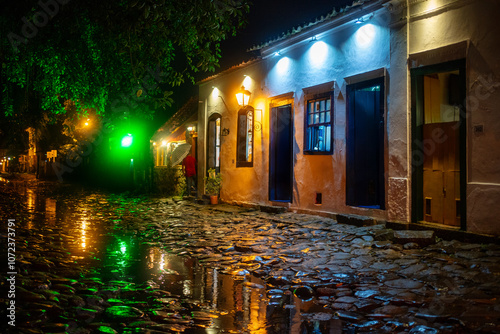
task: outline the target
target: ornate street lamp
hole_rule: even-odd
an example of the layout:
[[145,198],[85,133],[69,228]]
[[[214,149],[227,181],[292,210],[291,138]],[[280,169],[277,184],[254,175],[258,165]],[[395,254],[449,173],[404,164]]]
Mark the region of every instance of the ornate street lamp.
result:
[[247,105],[248,105],[249,98],[251,94],[251,92],[247,90],[246,90],[244,86],[241,86],[241,89],[236,93],[236,97],[239,105],[243,107]]

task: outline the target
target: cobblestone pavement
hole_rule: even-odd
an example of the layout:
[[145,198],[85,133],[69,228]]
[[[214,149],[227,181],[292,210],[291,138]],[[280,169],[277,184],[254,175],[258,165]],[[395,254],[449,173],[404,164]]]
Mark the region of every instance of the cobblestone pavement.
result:
[[[289,213],[273,214],[225,205],[209,206],[171,199],[117,195],[65,186],[55,187],[49,183],[36,183],[29,185],[3,185],[0,204],[3,219],[16,219],[16,294],[15,331],[8,326],[12,333],[162,333],[169,332],[204,333],[500,333],[500,246],[496,244],[475,244],[425,238],[420,243],[408,242],[382,225],[358,227],[338,223],[334,220],[317,216]],[[8,308],[8,275],[3,271],[2,313]],[[6,249],[7,231],[3,223],[1,248]]]

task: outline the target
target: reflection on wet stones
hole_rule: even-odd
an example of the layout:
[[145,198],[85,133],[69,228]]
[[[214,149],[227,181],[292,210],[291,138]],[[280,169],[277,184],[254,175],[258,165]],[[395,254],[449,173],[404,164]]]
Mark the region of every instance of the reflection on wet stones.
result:
[[295,296],[299,298],[304,301],[309,301],[313,299],[315,295],[314,291],[311,287],[307,286],[298,286],[300,287],[296,287],[293,292]]
[[144,313],[140,310],[134,307],[126,306],[111,306],[106,309],[105,314],[106,317],[111,319],[112,320],[125,321],[129,321],[135,319],[140,318],[144,316]]
[[[68,204],[68,217],[57,215],[57,227],[44,228],[45,221],[24,214],[26,225],[18,229],[30,246],[19,245],[20,282],[27,298],[34,301],[18,314],[26,323],[49,330],[83,333],[147,332],[152,333],[187,332],[194,326],[237,332],[253,328],[284,328],[291,318],[308,324],[303,329],[320,331],[392,333],[396,331],[419,333],[435,333],[438,328],[444,333],[493,332],[500,330],[495,323],[500,311],[500,289],[498,281],[500,249],[497,245],[481,245],[439,240],[435,245],[395,244],[391,241],[394,233],[381,225],[358,228],[337,223],[331,219],[288,213],[278,215],[230,207],[226,210],[214,210],[184,201],[97,194],[80,195],[67,192],[61,198]],[[263,314],[270,318],[262,323],[253,323],[245,314]],[[128,311],[121,317],[111,312],[116,306]],[[208,295],[203,301],[198,294],[201,288]],[[48,327],[59,323],[66,319],[62,327]],[[172,254],[188,256],[171,258]],[[1,196],[16,196],[7,192]],[[196,268],[195,274],[186,268]]]

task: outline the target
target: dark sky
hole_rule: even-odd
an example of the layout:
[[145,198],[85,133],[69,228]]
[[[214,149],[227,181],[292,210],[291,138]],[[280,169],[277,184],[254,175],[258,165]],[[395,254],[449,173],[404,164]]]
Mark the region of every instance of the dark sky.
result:
[[[216,73],[222,71],[249,59],[253,56],[245,51],[255,45],[266,42],[279,36],[284,32],[300,25],[303,25],[314,20],[322,15],[325,15],[334,9],[339,9],[352,4],[354,0],[250,0],[252,3],[248,17],[248,23],[246,27],[239,32],[237,36],[229,39],[222,43],[222,57],[220,61],[220,68],[216,70]],[[174,89],[175,102],[172,110],[176,111],[192,96],[197,95],[199,87],[188,84]],[[201,80],[214,74],[215,73],[199,73],[196,80]],[[163,124],[168,115],[157,115]]]
[[281,33],[314,20],[322,15],[325,15],[335,8],[338,10],[341,8],[352,4],[354,0],[249,0],[253,3],[250,7],[250,12],[248,16],[248,24],[246,28],[240,32],[236,37],[226,41],[222,45],[223,49],[220,70],[224,70],[245,60],[249,55],[245,52],[249,48],[275,38],[281,35]]

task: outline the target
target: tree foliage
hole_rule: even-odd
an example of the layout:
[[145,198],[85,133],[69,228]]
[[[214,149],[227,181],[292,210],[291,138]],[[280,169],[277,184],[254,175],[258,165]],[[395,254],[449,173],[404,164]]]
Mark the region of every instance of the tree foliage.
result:
[[[2,92],[2,106],[6,114],[22,116],[31,107],[35,114],[41,110],[54,114],[65,113],[64,104],[68,99],[75,102],[77,110],[82,111],[92,108],[105,117],[126,113],[149,117],[155,110],[170,105],[172,87],[194,80],[196,73],[216,70],[220,56],[220,42],[236,32],[243,26],[248,8],[246,0],[44,0],[37,1],[19,0],[4,2],[0,19],[0,53]],[[17,108],[16,99],[20,97],[19,89],[26,92],[27,98],[36,100],[28,109]]]

